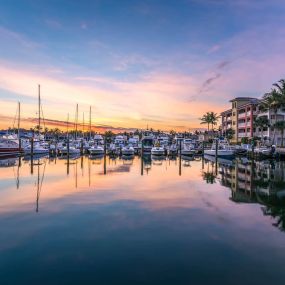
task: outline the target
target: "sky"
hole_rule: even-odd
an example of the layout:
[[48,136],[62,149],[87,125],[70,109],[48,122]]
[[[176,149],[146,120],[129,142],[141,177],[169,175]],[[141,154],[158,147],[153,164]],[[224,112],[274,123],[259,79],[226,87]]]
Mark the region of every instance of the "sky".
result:
[[77,103],[79,107],[79,121],[88,120],[89,106],[92,106],[92,125],[105,129],[119,130],[151,127],[155,129],[168,130],[173,129],[185,131],[201,127],[199,119],[206,111],[220,112],[230,107],[229,100],[238,96],[249,96],[258,98],[271,89],[273,83],[285,77],[285,0],[279,0],[131,0],[48,0],[1,0],[0,19],[0,128],[12,126],[17,106],[17,101],[21,101],[22,126],[36,125],[33,118],[37,117],[37,103],[38,85],[40,83],[44,118],[53,126],[63,127],[68,115],[70,122],[74,121]]

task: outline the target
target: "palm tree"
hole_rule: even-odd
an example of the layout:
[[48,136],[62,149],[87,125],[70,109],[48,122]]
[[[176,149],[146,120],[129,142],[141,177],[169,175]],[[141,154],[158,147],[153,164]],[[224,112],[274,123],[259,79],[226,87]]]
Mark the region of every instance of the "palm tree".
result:
[[284,145],[284,140],[283,142],[284,138],[285,122],[284,120],[280,121],[275,122],[274,127],[276,129],[280,131],[281,133],[281,147],[285,146]]
[[213,126],[216,125],[217,125],[218,120],[220,117],[217,113],[211,112],[209,114],[210,122],[212,126],[212,132],[213,130]]
[[279,83],[274,83],[273,85],[281,95],[285,96],[285,79],[282,79],[277,82]]
[[257,127],[259,134],[262,129],[261,137],[263,140],[263,129],[270,126],[269,122],[268,117],[264,116],[259,116],[261,117],[256,117],[254,123],[254,127],[255,125],[256,129]]
[[[285,106],[285,80],[281,79],[278,83],[275,83],[272,85],[276,88],[274,88],[268,93],[266,93],[263,97],[263,101],[260,106],[261,111],[262,110],[268,110],[268,111],[272,110],[274,115],[274,121],[276,124],[277,120],[277,113],[279,109]],[[273,144],[275,140],[275,128],[273,123],[272,125],[274,129],[273,138]]]
[[200,124],[207,124],[207,127],[209,133],[209,126],[211,122],[211,120],[210,113],[208,112],[201,117],[203,118],[200,118],[201,122]]

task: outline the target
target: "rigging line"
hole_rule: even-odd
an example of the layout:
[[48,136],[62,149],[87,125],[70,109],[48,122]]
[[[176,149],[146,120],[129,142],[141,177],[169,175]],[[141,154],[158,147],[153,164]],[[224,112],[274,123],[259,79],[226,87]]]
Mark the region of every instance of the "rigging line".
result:
[[41,104],[41,108],[42,118],[44,126],[44,131],[46,126],[45,125],[45,120],[42,106]]
[[13,122],[13,128],[14,130],[15,126],[16,119],[18,115],[18,106],[16,110],[16,111]]

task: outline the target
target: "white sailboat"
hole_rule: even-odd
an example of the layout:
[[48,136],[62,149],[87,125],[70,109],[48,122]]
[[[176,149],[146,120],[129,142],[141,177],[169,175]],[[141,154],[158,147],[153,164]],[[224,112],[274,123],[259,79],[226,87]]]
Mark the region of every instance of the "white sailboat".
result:
[[0,140],[0,158],[19,155],[19,154],[23,153],[23,149],[21,148],[20,129],[20,102],[18,102],[18,135],[6,135],[1,137]]

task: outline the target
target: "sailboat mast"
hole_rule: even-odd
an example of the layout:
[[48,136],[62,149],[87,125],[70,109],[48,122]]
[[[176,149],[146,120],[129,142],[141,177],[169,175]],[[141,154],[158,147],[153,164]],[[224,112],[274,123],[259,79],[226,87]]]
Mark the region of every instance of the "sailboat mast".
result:
[[78,103],[76,106],[76,111],[75,126],[75,139],[77,139],[78,125]]
[[67,115],[67,124],[66,125],[67,129],[67,133],[68,135],[69,125],[69,112]]
[[83,139],[84,137],[84,123],[85,125],[84,118],[84,111],[83,114]]
[[41,118],[40,113],[41,113],[40,109],[41,103],[40,88],[40,85],[38,85],[38,124],[39,136],[40,134],[41,122]]
[[18,134],[19,146],[19,150],[21,148],[21,144],[20,133],[20,117],[21,119],[20,114],[20,110],[21,112],[20,105],[20,100],[18,103]]
[[89,140],[91,140],[91,107],[90,105],[89,116]]

